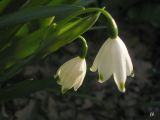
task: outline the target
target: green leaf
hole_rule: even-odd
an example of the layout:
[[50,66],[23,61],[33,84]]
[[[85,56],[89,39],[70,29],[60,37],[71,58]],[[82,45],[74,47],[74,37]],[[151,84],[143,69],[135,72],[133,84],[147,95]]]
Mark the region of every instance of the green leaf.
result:
[[18,26],[11,28],[12,27],[8,28],[4,28],[3,30],[0,30],[0,51],[5,50],[3,49],[7,47],[5,46],[9,46],[7,45],[10,44],[15,37],[14,38],[15,33],[19,30],[20,26],[18,24]]
[[[95,23],[97,20],[99,16],[99,14],[94,15],[89,17],[86,17],[82,19],[75,22],[71,23],[66,27],[68,28],[62,27],[64,28],[61,28],[62,26],[58,29],[60,29],[58,33],[57,32],[55,37],[54,35],[52,38],[52,36],[49,38],[52,43],[48,43],[51,45],[47,48],[47,52],[46,55],[51,53],[66,45],[70,43],[77,38],[78,38],[78,36],[82,34],[92,27]],[[72,26],[73,27],[68,27],[68,26]],[[65,30],[62,32],[60,31]]]
[[[41,90],[47,89],[48,90],[55,93],[61,94],[60,89],[61,89],[60,87],[62,86],[58,86],[56,80],[52,78],[47,78],[49,79],[39,80],[28,80],[22,81],[18,83],[12,85],[8,87],[2,88],[0,90],[1,91],[0,94],[0,103],[7,102],[5,101],[11,100],[16,98],[25,96]],[[94,102],[99,102],[97,98],[94,97],[89,95],[90,94],[86,94],[86,90],[85,92],[80,92],[82,93],[78,92],[78,93],[74,91],[71,91],[70,90],[69,95],[78,97],[82,98],[86,98],[92,100]]]
[[0,13],[4,12],[3,11],[11,1],[12,0],[1,0],[0,3]]
[[55,5],[68,4],[72,4],[76,2],[77,1],[79,0],[53,0],[49,3]]
[[[51,15],[56,15],[56,21],[58,21],[79,10],[83,8],[80,7],[67,5],[63,5],[61,6],[52,6],[38,7],[22,10],[20,11],[9,15],[3,16],[0,17],[0,29],[1,27],[0,34],[0,51],[1,51],[7,48],[9,44],[10,44],[15,40],[19,37],[21,38],[25,36],[22,36],[27,34],[23,32],[25,32],[28,29],[30,32],[30,28],[25,27],[25,29],[24,30],[24,26],[20,25],[20,24],[14,27],[9,26],[15,24],[27,22],[31,20],[41,18],[40,21],[38,21],[35,23],[40,22],[40,29],[41,27],[45,27],[49,25],[50,25],[53,19],[53,17],[51,17],[43,18],[43,17]],[[33,26],[34,26],[34,24],[32,25],[31,23],[29,24]],[[17,32],[18,30],[18,34]],[[16,37],[15,35],[16,33]],[[8,26],[10,27],[7,27]],[[4,27],[6,28],[3,28]]]
[[9,68],[11,66],[15,63],[14,52],[15,48],[16,47],[13,46],[9,47],[0,53],[0,61],[1,59],[0,64],[0,73],[5,69]]
[[[26,51],[30,48],[26,49],[28,48],[24,45],[25,49],[24,49],[19,46],[21,48],[20,50],[17,46],[16,48],[18,49],[16,52],[16,57],[21,58],[22,58],[24,59],[23,60],[12,66],[3,72],[6,74],[1,74],[0,76],[0,80],[3,81],[8,79],[12,77],[16,74],[26,65],[30,63],[36,59],[41,59],[42,56],[46,56],[51,53],[54,52],[60,48],[70,43],[74,40],[80,35],[87,31],[88,29],[92,27],[97,20],[99,16],[99,14],[95,14],[95,15],[90,16],[80,19],[76,19],[75,21],[68,23],[64,25],[57,26],[56,28],[52,27],[46,32],[49,34],[42,34],[41,38],[36,35],[34,35],[38,37],[33,37],[33,39],[29,37],[22,40],[25,40],[24,43],[27,42],[30,39],[32,39],[28,44],[27,46],[29,47],[29,43],[33,41],[37,41],[37,40],[41,42],[41,46],[37,49],[37,42],[33,42],[32,46],[32,50]],[[24,58],[26,55],[27,52],[27,57],[29,54],[30,56],[26,58]],[[20,51],[21,54],[17,53]],[[32,56],[31,54],[33,54]]]
[[0,102],[2,102],[12,99],[22,96],[24,96],[37,91],[42,90],[46,88],[53,87],[54,90],[55,88],[56,81],[52,78],[49,79],[43,80],[26,80],[15,84],[9,87],[3,88],[0,89],[1,93],[0,91]]
[[45,35],[45,32],[49,29],[47,28],[44,28],[40,29],[36,31],[25,37],[24,38],[24,39],[19,40],[15,46],[15,52],[14,54],[15,58],[19,60],[20,59],[22,59],[32,54],[39,48],[40,44],[42,41]]
[[40,20],[40,25],[41,27],[45,27],[50,26],[53,22],[55,17],[50,17],[46,18],[42,20]]
[[87,6],[93,3],[96,3],[96,0],[77,0],[79,1],[75,2],[76,5],[85,6]]
[[25,36],[29,33],[29,29],[27,25],[28,24],[24,24],[24,25],[20,27],[20,29],[16,32],[15,36],[19,38],[21,38]]
[[43,5],[45,5],[52,1],[53,0],[28,0],[30,1],[26,1],[26,3],[24,5],[25,9],[27,7],[33,7]]
[[12,14],[3,16],[0,17],[0,28],[7,27],[13,25],[27,22],[33,20],[37,19],[42,18],[48,17],[55,16],[55,18],[56,22],[61,20],[73,13],[77,11],[82,9],[82,7],[72,6],[74,5],[62,5],[60,6],[42,6],[31,8],[24,9]]

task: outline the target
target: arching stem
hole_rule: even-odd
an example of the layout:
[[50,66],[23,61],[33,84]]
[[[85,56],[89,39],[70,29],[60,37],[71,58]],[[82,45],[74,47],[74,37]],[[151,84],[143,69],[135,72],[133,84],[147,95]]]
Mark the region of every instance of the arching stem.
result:
[[87,54],[88,50],[88,46],[86,41],[84,37],[80,36],[77,38],[79,38],[82,45],[82,54],[80,56],[81,58],[85,58]]
[[103,8],[86,8],[85,10],[85,8],[75,13],[70,16],[63,22],[62,21],[62,25],[67,22],[68,22],[76,17],[81,15],[84,14],[95,12],[97,12],[101,13],[106,17],[106,21],[109,34],[109,37],[112,38],[116,38],[118,35],[118,28],[113,18],[105,9],[105,7]]

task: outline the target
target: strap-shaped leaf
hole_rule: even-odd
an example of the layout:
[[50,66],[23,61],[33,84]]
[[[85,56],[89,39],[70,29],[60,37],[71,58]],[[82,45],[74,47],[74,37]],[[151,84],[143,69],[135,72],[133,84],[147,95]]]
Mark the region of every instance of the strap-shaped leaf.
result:
[[49,38],[51,43],[48,43],[51,45],[47,48],[47,52],[46,54],[52,53],[53,52],[57,50],[65,45],[69,44],[70,43],[77,38],[77,37],[85,32],[93,26],[97,20],[99,16],[99,14],[95,14],[97,15],[93,15],[89,17],[87,17],[83,19],[79,20],[79,22],[73,26],[66,30],[65,30],[62,34],[60,30],[60,33],[55,33],[57,34],[56,36],[52,36]]
[[15,46],[15,54],[14,52],[15,59],[20,60],[18,59],[22,59],[32,54],[38,49],[40,45],[42,40],[44,39],[45,33],[46,32],[48,28],[44,28],[40,29],[27,36],[23,39],[19,40]]
[[52,4],[56,5],[65,4],[72,4],[76,2],[76,1],[80,1],[78,0],[52,0],[51,3]]
[[1,28],[13,25],[27,22],[33,20],[37,19],[42,18],[53,16],[57,17],[56,18],[56,21],[58,21],[62,19],[79,10],[84,9],[81,7],[70,5],[61,5],[59,6],[43,6],[31,8],[28,8],[24,9],[12,14],[3,16],[0,17],[0,28]]
[[96,3],[96,0],[80,0],[75,3],[77,5],[83,6],[87,6],[93,3]]
[[[19,10],[21,11],[8,15],[4,16],[0,16],[0,51],[1,51],[8,46],[8,44],[12,43],[13,40],[17,39],[15,35],[18,30],[20,29],[22,24],[19,23],[24,23],[29,21],[32,20],[36,19],[40,20],[41,24],[41,28],[45,26],[46,26],[46,19],[48,20],[50,18],[47,16],[56,16],[56,22],[62,20],[64,20],[64,18],[69,16],[71,14],[77,11],[82,9],[83,8],[71,5],[62,5],[58,6],[44,6],[32,8],[28,8],[24,10]],[[44,17],[48,17],[47,18],[44,19]],[[49,21],[47,21],[47,25],[48,23]],[[15,25],[14,27],[12,26]],[[40,18],[42,19],[39,19]]]
[[[7,102],[5,101],[11,100],[15,98],[22,97],[33,93],[41,90],[47,89],[54,92],[55,93],[61,94],[60,93],[60,86],[57,85],[56,80],[52,78],[50,78],[42,80],[26,80],[15,84],[11,86],[5,88],[1,88],[0,91],[1,91],[0,94],[0,103]],[[87,98],[96,102],[100,102],[94,97],[90,96],[87,95],[90,93],[86,93],[86,91],[87,89],[87,91],[90,89],[86,88],[84,88],[82,89],[86,89],[85,91],[85,92],[82,91],[77,93],[70,91],[70,93],[69,94],[74,96],[83,98]]]
[[1,0],[0,3],[0,13],[4,10],[11,1],[12,0]]
[[[45,38],[43,37],[42,36],[40,40],[39,37],[32,38],[28,37],[34,41],[38,41],[37,40],[42,42],[41,46],[37,49],[37,44],[40,44],[36,42],[35,42],[32,47],[32,50],[30,52],[23,52],[24,51],[22,50],[27,51],[24,49],[30,49],[29,46],[30,48],[29,43],[27,46],[23,46],[26,48],[21,50],[20,49],[15,52],[14,54],[15,59],[17,57],[18,59],[25,56],[25,57],[28,56],[27,58],[23,58],[21,61],[17,61],[17,64],[15,64],[3,72],[4,73],[6,74],[0,74],[0,79],[1,81],[6,80],[12,77],[20,71],[23,67],[29,63],[30,63],[36,59],[40,59],[43,56],[45,56],[49,54],[70,43],[77,38],[77,37],[85,32],[94,25],[99,16],[99,14],[95,14],[95,15],[90,16],[80,19],[78,19],[72,23],[64,25],[65,26],[57,26],[57,28],[56,29],[52,28],[48,30],[48,35],[44,34]],[[23,39],[27,41],[29,39]],[[18,52],[20,52],[22,53],[20,55]],[[26,53],[28,54],[26,55],[24,55]],[[23,56],[18,56],[21,55]],[[43,39],[43,43],[42,41]]]
[[5,50],[3,49],[7,46],[6,45],[10,43],[10,40],[11,42],[13,38],[14,39],[13,37],[16,32],[20,27],[18,26],[16,26],[12,28],[5,28],[2,30],[0,30],[0,51]]
[[24,96],[37,91],[45,89],[45,88],[54,87],[55,90],[56,82],[53,78],[49,78],[51,79],[41,80],[26,80],[18,83],[9,87],[5,88],[1,88],[0,91],[1,91],[0,94],[0,102],[3,102],[17,97]]

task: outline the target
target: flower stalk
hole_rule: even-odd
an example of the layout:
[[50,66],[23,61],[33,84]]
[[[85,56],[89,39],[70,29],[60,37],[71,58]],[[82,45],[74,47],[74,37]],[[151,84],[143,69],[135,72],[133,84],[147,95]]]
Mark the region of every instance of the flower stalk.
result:
[[61,24],[62,26],[65,22],[66,23],[78,16],[80,16],[80,15],[94,12],[98,12],[100,14],[101,13],[106,17],[106,21],[108,29],[110,39],[111,38],[116,38],[118,35],[118,28],[113,18],[105,9],[105,7],[101,8],[85,8],[75,13],[70,16],[63,22]]
[[86,41],[84,37],[82,36],[77,37],[80,39],[80,42],[82,46],[82,52],[80,56],[81,58],[85,58],[87,54],[88,50],[88,46]]

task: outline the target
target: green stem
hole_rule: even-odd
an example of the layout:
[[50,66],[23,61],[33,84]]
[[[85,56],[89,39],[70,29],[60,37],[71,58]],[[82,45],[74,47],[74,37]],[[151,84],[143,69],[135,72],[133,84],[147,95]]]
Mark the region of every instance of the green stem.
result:
[[88,46],[86,41],[84,37],[80,36],[78,38],[82,41],[80,41],[82,45],[82,54],[80,56],[81,58],[85,58],[87,54],[88,50]]
[[[85,9],[79,11],[75,13],[70,16],[65,20],[65,23],[68,22],[74,18],[80,15],[93,12],[99,12],[103,14],[107,19],[106,18],[107,22],[107,27],[110,29],[108,30],[110,38],[116,38],[118,35],[118,29],[116,24],[113,18],[105,9],[106,8],[85,8],[87,9],[83,8]],[[64,23],[64,22],[62,22],[62,26]]]

